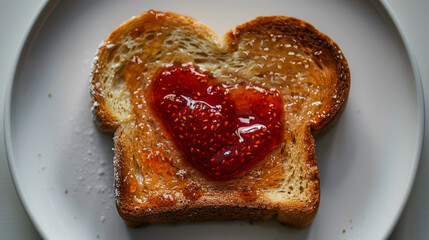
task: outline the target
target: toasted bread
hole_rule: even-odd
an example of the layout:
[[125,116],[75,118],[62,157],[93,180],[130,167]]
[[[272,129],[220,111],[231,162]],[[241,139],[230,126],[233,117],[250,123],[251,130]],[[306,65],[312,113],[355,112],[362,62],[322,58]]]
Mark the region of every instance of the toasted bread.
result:
[[[327,130],[340,116],[346,104],[350,85],[350,75],[347,62],[337,44],[310,24],[292,17],[274,16],[259,17],[228,32],[219,40],[216,34],[206,26],[192,18],[169,12],[160,12],[151,10],[120,24],[101,44],[94,60],[90,83],[94,117],[100,130],[114,133],[115,152],[114,169],[116,200],[117,210],[128,226],[138,226],[151,223],[174,223],[184,221],[225,220],[266,220],[274,217],[280,222],[296,227],[305,227],[312,221],[318,210],[320,194],[319,174],[315,152],[314,136]],[[184,155],[154,112],[147,100],[152,83],[161,69],[171,66],[186,66],[193,65],[211,75],[221,84],[230,85],[239,83],[278,91],[284,101],[283,134],[282,141],[261,160],[239,175],[225,181],[215,181],[207,177],[186,160]]]

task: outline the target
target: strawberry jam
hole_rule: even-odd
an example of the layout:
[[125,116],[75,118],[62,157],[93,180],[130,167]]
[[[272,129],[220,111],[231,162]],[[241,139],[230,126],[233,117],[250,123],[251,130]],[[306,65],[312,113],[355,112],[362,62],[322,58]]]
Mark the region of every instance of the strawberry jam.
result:
[[231,179],[244,172],[263,159],[274,148],[283,140],[283,101],[280,92],[242,84],[228,85],[217,83],[213,77],[192,66],[182,67],[173,66],[161,70],[155,78],[149,94],[151,106],[175,144],[189,162],[209,179],[218,181]]

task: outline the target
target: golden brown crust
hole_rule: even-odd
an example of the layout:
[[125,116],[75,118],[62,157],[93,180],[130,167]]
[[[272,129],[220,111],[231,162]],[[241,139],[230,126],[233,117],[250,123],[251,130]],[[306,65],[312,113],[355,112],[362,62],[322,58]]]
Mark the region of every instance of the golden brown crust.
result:
[[[304,199],[283,199],[279,201],[273,201],[267,197],[243,197],[241,190],[251,175],[249,174],[232,181],[232,186],[238,187],[240,191],[231,187],[231,183],[210,183],[184,163],[175,147],[167,144],[174,156],[179,161],[178,166],[186,169],[196,175],[190,178],[201,182],[198,188],[204,188],[204,192],[194,200],[187,199],[183,194],[167,191],[156,197],[162,199],[161,204],[153,204],[150,199],[142,199],[134,192],[142,190],[137,176],[142,173],[140,169],[145,162],[141,155],[136,153],[137,149],[134,139],[140,137],[137,133],[130,131],[130,125],[139,123],[134,110],[124,109],[122,117],[112,108],[105,91],[100,85],[103,71],[107,68],[107,63],[116,53],[115,47],[107,47],[123,41],[123,36],[132,35],[138,38],[151,31],[158,31],[166,26],[178,26],[191,29],[199,37],[207,41],[216,42],[217,36],[212,30],[191,18],[173,13],[149,11],[127,21],[116,28],[103,43],[98,52],[92,73],[91,86],[95,118],[101,130],[115,133],[115,178],[116,202],[119,213],[129,226],[138,226],[154,222],[171,223],[182,221],[225,220],[235,219],[250,220],[265,220],[273,217],[286,224],[297,227],[304,227],[312,221],[318,210],[320,194],[319,178],[314,143],[314,136],[326,131],[336,122],[345,107],[350,85],[350,75],[347,62],[336,43],[311,25],[296,18],[278,16],[260,17],[241,25],[224,35],[222,45],[216,46],[219,52],[235,53],[249,37],[256,39],[283,39],[287,43],[296,43],[309,58],[314,61],[313,65],[321,69],[310,70],[316,76],[309,80],[318,83],[327,96],[317,103],[322,105],[317,114],[301,116],[302,112],[294,113],[299,115],[301,120],[287,119],[303,125],[288,132],[289,140],[266,158],[275,159],[287,154],[283,152],[284,146],[299,145],[305,177],[308,182],[308,196]],[[121,87],[128,91],[135,91],[139,86],[132,86],[128,85]],[[291,87],[291,95],[302,89]],[[129,67],[122,67],[118,74],[123,74]],[[317,76],[319,72],[333,74],[328,76]],[[151,46],[156,50],[163,42]],[[263,169],[264,162],[254,167]],[[249,47],[248,51],[259,51]],[[156,188],[151,192],[141,193],[150,195]],[[293,104],[293,100],[288,100],[287,103]],[[127,62],[131,59],[120,59]],[[177,163],[172,160],[175,168]],[[154,127],[156,123],[150,122]]]
[[326,54],[316,56],[315,59],[319,61],[321,65],[326,65],[328,58],[336,59],[332,66],[335,70],[338,80],[335,85],[331,86],[334,91],[335,98],[332,98],[329,107],[324,116],[317,116],[311,124],[312,132],[316,135],[327,131],[336,121],[335,121],[341,114],[346,105],[350,84],[350,74],[347,62],[337,44],[325,34],[317,30],[313,25],[293,17],[273,16],[264,16],[238,26],[235,30],[228,33],[228,38],[235,40],[230,42],[232,48],[237,45],[236,42],[240,40],[241,33],[251,33],[256,35],[277,36],[281,35],[293,39],[298,39],[301,44],[306,48],[311,49],[313,53],[321,51]]
[[[298,228],[304,227],[311,223],[317,212],[319,203],[319,184],[311,192],[312,194],[307,201],[298,201],[272,202],[265,199],[257,199],[253,201],[248,201],[238,196],[236,192],[232,193],[233,197],[225,195],[213,195],[203,196],[196,200],[191,201],[183,198],[178,198],[177,203],[173,205],[161,206],[137,207],[131,191],[130,181],[123,181],[132,175],[128,174],[129,171],[137,171],[133,166],[134,151],[130,148],[133,135],[124,133],[126,126],[118,129],[115,133],[115,174],[116,204],[119,213],[128,226],[135,227],[142,226],[151,223],[173,223],[191,221],[228,220],[266,220],[272,218],[277,218],[279,222]],[[314,152],[314,139],[311,134],[309,125],[305,137],[306,145],[305,147],[310,154],[308,158],[309,175],[312,180],[318,183],[319,181],[319,176],[317,168],[317,163]],[[216,183],[212,183],[217,185],[217,193],[231,191],[227,186]]]

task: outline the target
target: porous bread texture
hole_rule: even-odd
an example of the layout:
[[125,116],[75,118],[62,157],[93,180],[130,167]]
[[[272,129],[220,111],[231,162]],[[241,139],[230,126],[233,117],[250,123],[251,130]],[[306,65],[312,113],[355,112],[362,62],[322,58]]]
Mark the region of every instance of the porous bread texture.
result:
[[[115,133],[115,188],[118,211],[128,225],[137,226],[147,223],[160,222],[168,223],[182,221],[217,220],[239,219],[260,220],[276,217],[280,222],[299,227],[307,226],[314,217],[319,206],[320,185],[313,136],[329,128],[338,118],[345,106],[350,84],[350,76],[347,63],[339,47],[328,37],[309,24],[294,18],[277,16],[261,17],[241,25],[224,35],[220,42],[215,33],[206,26],[189,17],[171,13],[149,11],[125,22],[116,28],[100,46],[93,67],[91,79],[91,91],[94,115],[101,130]],[[145,95],[156,73],[163,67],[192,64],[213,75],[220,83],[229,84],[242,83],[267,88],[274,88],[281,92],[285,102],[284,136],[285,140],[262,161],[235,179],[222,182],[209,181],[185,161],[150,109]]]

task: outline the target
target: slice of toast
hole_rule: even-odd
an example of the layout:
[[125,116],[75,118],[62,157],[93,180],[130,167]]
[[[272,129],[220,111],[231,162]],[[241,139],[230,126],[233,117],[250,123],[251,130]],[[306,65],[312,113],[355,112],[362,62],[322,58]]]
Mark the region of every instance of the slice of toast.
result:
[[[314,136],[327,130],[340,116],[346,104],[350,83],[350,75],[347,62],[340,49],[331,39],[304,21],[291,17],[275,16],[259,17],[228,32],[219,40],[216,34],[206,26],[192,18],[173,13],[152,10],[123,22],[101,44],[94,60],[90,83],[94,115],[100,130],[114,133],[115,152],[114,161],[115,186],[117,210],[128,226],[138,226],[150,223],[175,223],[181,221],[226,220],[236,219],[247,220],[264,220],[275,217],[279,222],[296,227],[303,227],[311,223],[318,209],[320,192],[319,175],[315,153]],[[209,179],[185,159],[184,155],[154,112],[149,103],[151,85],[161,69],[172,66],[191,66],[210,74],[220,83],[226,85],[240,84],[278,91],[284,100],[283,137],[281,143],[269,152],[262,160],[232,179],[221,181]]]

